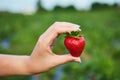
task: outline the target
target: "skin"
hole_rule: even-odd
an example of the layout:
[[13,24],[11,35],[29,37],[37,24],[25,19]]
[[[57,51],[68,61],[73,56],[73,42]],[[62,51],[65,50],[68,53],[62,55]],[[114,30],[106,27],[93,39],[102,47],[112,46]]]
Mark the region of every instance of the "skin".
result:
[[78,62],[80,62],[80,58],[78,57],[74,57],[69,54],[61,55],[57,55],[52,52],[52,47],[54,43],[54,42],[60,34],[61,34],[72,31],[77,31],[79,30],[79,26],[78,25],[66,22],[56,22],[48,28],[39,38],[31,54],[32,55],[27,56],[25,55],[19,56],[21,55],[8,55],[0,54],[0,76],[4,76],[19,75],[31,75],[43,72],[45,72],[59,65],[69,62],[73,61]]

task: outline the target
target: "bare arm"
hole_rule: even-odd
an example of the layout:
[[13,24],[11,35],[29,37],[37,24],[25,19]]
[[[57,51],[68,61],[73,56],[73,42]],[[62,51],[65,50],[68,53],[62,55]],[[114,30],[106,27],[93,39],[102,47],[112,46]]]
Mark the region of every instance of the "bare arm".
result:
[[23,74],[24,75],[29,74],[31,73],[28,73],[27,69],[26,64],[25,64],[28,57],[29,56],[24,56],[10,55],[4,55],[0,54],[0,76],[14,75],[18,75]]
[[55,40],[60,34],[72,31],[76,31],[79,30],[78,25],[70,23],[64,22],[57,22],[55,23],[48,28],[48,30],[47,30],[42,34],[38,40],[38,42],[36,44],[35,49],[34,47],[32,54],[30,56],[26,56],[10,55],[2,55],[1,53],[0,58],[0,76],[18,75],[29,75],[38,73],[47,71],[54,67],[59,65],[62,64],[72,61],[80,62],[80,58],[73,57],[69,54],[63,55],[57,55],[52,52],[52,47]]

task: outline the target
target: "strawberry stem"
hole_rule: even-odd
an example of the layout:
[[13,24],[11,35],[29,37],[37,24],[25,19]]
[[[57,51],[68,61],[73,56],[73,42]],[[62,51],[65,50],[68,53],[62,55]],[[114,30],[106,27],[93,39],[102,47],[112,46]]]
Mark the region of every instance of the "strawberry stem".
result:
[[81,35],[80,34],[81,28],[80,30],[75,32],[75,31],[70,32],[66,33],[66,36],[71,36],[77,38]]

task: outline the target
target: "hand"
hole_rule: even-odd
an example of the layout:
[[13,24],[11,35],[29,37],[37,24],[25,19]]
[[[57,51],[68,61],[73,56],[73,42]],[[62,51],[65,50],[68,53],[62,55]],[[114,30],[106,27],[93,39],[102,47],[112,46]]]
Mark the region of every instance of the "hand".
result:
[[73,57],[69,54],[63,55],[57,55],[52,52],[52,47],[54,43],[54,42],[60,34],[61,34],[72,31],[77,31],[79,30],[79,26],[78,25],[66,22],[56,22],[48,28],[39,38],[37,43],[29,59],[28,60],[27,64],[29,69],[31,73],[38,73],[47,71],[54,67],[59,65],[62,64],[72,61],[80,62],[80,58],[79,57],[75,58],[77,57]]

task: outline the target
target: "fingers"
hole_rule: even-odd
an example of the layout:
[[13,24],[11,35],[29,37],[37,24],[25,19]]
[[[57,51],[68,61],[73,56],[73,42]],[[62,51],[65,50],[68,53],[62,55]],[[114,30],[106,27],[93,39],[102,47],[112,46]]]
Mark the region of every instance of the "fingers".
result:
[[81,29],[79,29],[80,26],[79,25],[67,22],[55,22],[52,26],[53,31],[54,31],[58,34],[69,32],[73,31],[77,31]]
[[44,44],[48,44],[49,46],[53,45],[54,42],[59,35],[60,34],[73,31],[77,31],[81,29],[79,29],[80,26],[76,24],[65,22],[55,22],[52,26],[51,24],[51,28],[50,26],[41,36],[40,38],[43,42],[44,40]]
[[67,55],[57,55],[56,59],[55,60],[55,64],[58,65],[64,64],[69,62],[73,61],[81,63],[81,61],[80,57],[74,57],[69,54],[65,54]]

